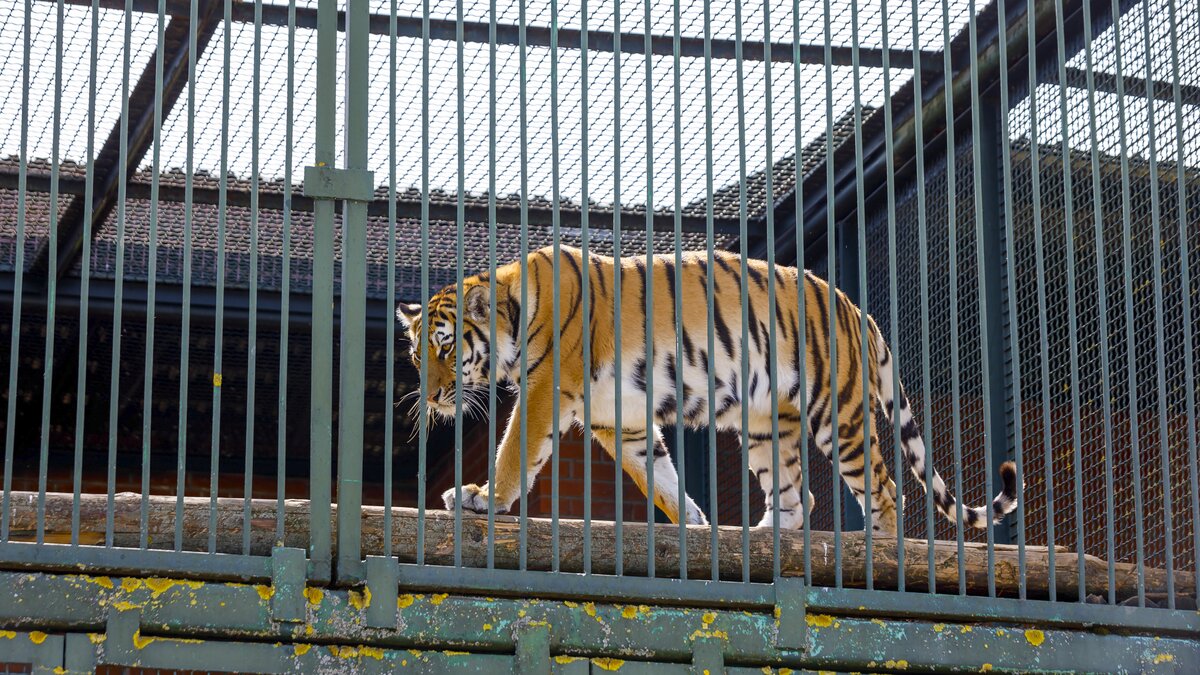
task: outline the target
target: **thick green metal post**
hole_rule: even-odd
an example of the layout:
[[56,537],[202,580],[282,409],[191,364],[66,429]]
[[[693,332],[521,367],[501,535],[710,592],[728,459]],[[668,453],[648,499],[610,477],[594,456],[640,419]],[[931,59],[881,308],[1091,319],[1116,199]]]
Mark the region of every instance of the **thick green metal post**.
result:
[[[368,195],[358,194],[344,202],[340,335],[340,389],[338,435],[338,547],[337,574],[339,582],[352,583],[363,580],[361,546],[362,466],[363,442],[365,357],[366,233]],[[345,137],[346,177],[360,187],[373,188],[371,175],[367,170],[368,79],[370,75],[369,50],[369,0],[350,0],[346,24],[346,66]]]

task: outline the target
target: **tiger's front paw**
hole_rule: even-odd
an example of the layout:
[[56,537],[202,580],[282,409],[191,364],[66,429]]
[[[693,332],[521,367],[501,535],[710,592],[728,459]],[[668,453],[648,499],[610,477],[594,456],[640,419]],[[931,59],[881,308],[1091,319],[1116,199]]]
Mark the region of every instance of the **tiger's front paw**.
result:
[[[477,513],[488,513],[489,492],[486,485],[481,487],[475,484],[466,484],[461,487],[462,501],[462,509]],[[447,510],[455,510],[457,488],[452,487],[442,493],[442,497]],[[508,510],[497,502],[496,513],[504,513]]]

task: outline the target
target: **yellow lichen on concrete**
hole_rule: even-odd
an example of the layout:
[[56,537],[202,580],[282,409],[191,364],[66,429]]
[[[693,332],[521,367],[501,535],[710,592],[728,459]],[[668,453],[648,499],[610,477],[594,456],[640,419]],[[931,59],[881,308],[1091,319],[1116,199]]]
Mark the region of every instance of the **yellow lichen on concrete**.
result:
[[104,642],[107,638],[106,634],[100,633],[87,633],[89,640],[92,644],[100,644]]
[[312,645],[303,643],[294,645],[294,655],[301,656],[305,654],[311,649]]
[[[152,597],[157,598],[165,592],[176,586],[185,586],[193,589],[197,589],[203,586],[203,582],[187,580],[182,580],[166,578],[150,578],[145,580],[144,585],[152,591]],[[127,579],[122,581],[122,586],[125,587],[126,583],[131,580]]]
[[[878,618],[873,618],[872,617],[871,622],[876,624],[880,626],[881,627],[886,627],[886,623],[882,620]],[[935,625],[935,630],[938,630],[936,626]]]
[[596,618],[596,611],[594,603],[590,602],[586,602],[584,606],[585,613],[594,618]]
[[628,619],[634,619],[637,615],[637,608],[634,606],[624,606],[621,613],[623,618]]
[[1159,653],[1154,656],[1153,662],[1156,664],[1169,663],[1174,661],[1174,655],[1167,653]]
[[1045,639],[1044,633],[1040,630],[1034,629],[1024,630],[1024,636],[1029,643],[1035,647],[1041,646]]
[[384,650],[380,648],[365,646],[359,646],[358,649],[359,653],[363,656],[378,660],[382,660],[384,657]]
[[39,631],[34,631],[29,634],[29,640],[35,644],[42,644],[46,640],[48,636],[46,633]]
[[576,657],[567,655],[558,655],[554,657],[554,658],[557,663],[562,664],[568,664],[581,659],[580,657]]
[[590,662],[603,670],[612,671],[617,671],[625,664],[624,660],[614,658],[602,657],[593,658]]
[[444,593],[439,593],[441,594],[436,594],[431,597],[431,604],[435,605],[439,605],[448,598],[448,594]]
[[403,609],[408,607],[412,605],[414,601],[414,596],[410,594],[404,594],[399,596],[397,601],[397,605],[399,609]]
[[128,592],[132,592],[138,590],[143,586],[143,582],[141,579],[133,578],[124,578],[121,583],[122,589]]
[[84,581],[95,584],[107,589],[113,589],[114,585],[110,577],[104,576],[95,577],[87,576],[82,577]]
[[143,637],[140,633],[140,631],[135,631],[133,635],[133,643],[135,647],[140,650],[143,649],[156,640],[152,637]]
[[518,617],[520,618],[524,618],[527,614],[526,610],[522,609],[518,611]]
[[361,593],[354,590],[349,590],[349,603],[357,610],[362,611],[369,607],[371,599],[370,589],[364,587],[364,589]]
[[715,638],[725,640],[729,639],[728,635],[725,631],[715,630],[712,631],[708,630],[696,630],[691,634],[690,638],[694,640],[702,638]]
[[311,605],[316,606],[320,604],[323,598],[324,593],[322,589],[315,587],[305,587],[303,594],[304,596]]
[[833,619],[831,615],[815,614],[806,614],[805,620],[808,625],[816,627],[829,627],[833,625]]
[[0,638],[11,639],[16,639],[16,632],[8,630],[0,630]]
[[65,668],[61,666],[56,666],[53,671],[57,675],[66,675],[69,671]]
[[993,669],[993,665],[989,663],[984,663],[981,667],[981,672],[991,672]]
[[482,627],[484,631],[491,631],[493,627],[492,624],[488,623],[484,623]]
[[578,603],[572,601],[566,600],[562,602],[566,607],[573,608],[574,608],[578,607]]
[[906,660],[900,659],[902,660],[889,660],[884,663],[885,668],[890,669],[899,670],[903,670],[907,669],[909,665]]
[[933,626],[933,630],[936,632],[940,633],[944,631],[946,626],[942,623],[938,623]]
[[254,588],[261,599],[268,602],[274,594],[274,589],[272,586],[264,585],[255,585]]
[[446,650],[441,653],[447,656],[457,656],[468,655],[471,653],[463,651]]
[[960,632],[962,634],[964,634],[972,632],[973,628],[973,627],[969,625],[965,625],[961,627]]

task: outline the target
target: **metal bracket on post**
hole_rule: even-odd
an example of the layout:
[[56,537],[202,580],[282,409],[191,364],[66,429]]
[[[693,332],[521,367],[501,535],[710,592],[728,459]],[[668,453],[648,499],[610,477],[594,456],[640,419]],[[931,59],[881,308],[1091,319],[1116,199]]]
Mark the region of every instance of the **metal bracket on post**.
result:
[[124,609],[110,608],[106,622],[105,657],[114,663],[119,664],[133,659],[137,652],[140,628],[141,610],[136,608]]
[[304,194],[315,199],[324,199],[369,202],[374,199],[374,184],[373,171],[345,169],[322,165],[323,166],[304,166]]
[[717,639],[709,638],[700,638],[693,641],[692,662],[691,672],[695,675],[719,675],[725,673],[723,653],[723,642]]
[[549,648],[549,628],[544,625],[523,625],[514,630],[514,638],[516,643],[514,667],[514,672],[520,675],[551,675],[551,664]]
[[379,556],[368,556],[365,563],[366,577],[366,588],[371,600],[365,611],[366,626],[373,628],[395,628],[397,623],[398,601],[399,566],[395,558]]
[[305,618],[305,599],[304,595],[307,566],[305,551],[297,548],[277,547],[272,550],[272,578],[271,615],[273,620],[283,622],[303,622]]
[[803,577],[780,577],[774,581],[775,597],[775,616],[777,624],[775,642],[775,648],[798,651],[807,651],[806,615],[807,584]]

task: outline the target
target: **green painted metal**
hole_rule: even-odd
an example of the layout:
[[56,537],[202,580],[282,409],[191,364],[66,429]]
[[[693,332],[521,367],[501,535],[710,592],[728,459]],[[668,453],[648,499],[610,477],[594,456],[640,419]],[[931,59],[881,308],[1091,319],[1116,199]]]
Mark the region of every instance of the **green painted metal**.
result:
[[273,619],[283,622],[303,622],[305,601],[304,595],[306,571],[306,559],[302,549],[278,547],[273,549],[271,558],[272,566],[271,587],[273,591],[271,598],[271,611]]
[[365,563],[366,579],[365,592],[369,593],[372,600],[366,610],[367,626],[381,628],[395,625],[396,619],[399,575],[399,569],[394,557],[368,556]]
[[531,623],[514,629],[515,649],[514,669],[516,673],[532,675],[550,675],[552,662],[550,656],[550,631],[548,625]]

